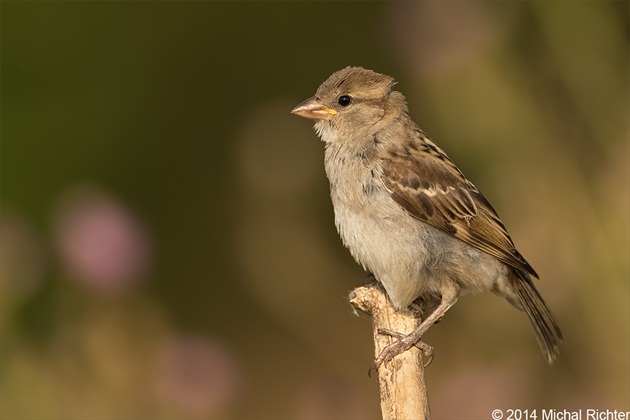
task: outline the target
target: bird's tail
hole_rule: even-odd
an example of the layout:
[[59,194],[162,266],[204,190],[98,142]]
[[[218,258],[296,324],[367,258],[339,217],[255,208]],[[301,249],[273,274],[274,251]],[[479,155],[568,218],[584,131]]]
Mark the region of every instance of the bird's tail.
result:
[[563,341],[563,336],[555,316],[547,306],[539,293],[533,284],[529,275],[517,269],[514,269],[515,276],[512,282],[513,289],[529,319],[536,333],[536,338],[543,353],[549,364],[554,362],[559,353],[559,346]]

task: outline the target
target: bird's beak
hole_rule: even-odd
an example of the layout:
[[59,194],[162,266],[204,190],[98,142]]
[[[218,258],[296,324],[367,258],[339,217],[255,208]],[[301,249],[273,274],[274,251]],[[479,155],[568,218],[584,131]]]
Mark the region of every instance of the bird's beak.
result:
[[306,100],[295,107],[295,108],[290,112],[294,114],[305,118],[317,120],[328,119],[338,113],[332,109],[325,106],[321,100],[314,96]]

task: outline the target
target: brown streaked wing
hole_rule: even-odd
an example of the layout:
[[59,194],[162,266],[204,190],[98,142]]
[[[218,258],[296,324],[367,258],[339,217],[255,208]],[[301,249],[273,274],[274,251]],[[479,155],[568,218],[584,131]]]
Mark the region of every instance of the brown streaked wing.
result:
[[412,154],[397,154],[384,159],[383,174],[382,179],[392,198],[412,216],[486,253],[511,266],[537,277],[537,273],[516,249],[510,237],[495,211],[482,194],[470,183],[444,154],[424,153],[421,161]]

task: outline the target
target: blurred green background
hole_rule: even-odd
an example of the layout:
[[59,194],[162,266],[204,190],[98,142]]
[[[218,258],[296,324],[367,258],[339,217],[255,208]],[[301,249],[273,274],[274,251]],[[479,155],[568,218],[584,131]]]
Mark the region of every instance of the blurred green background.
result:
[[394,76],[409,102],[412,118],[443,148],[495,206],[519,248],[540,274],[539,288],[558,317],[567,338],[559,361],[551,368],[543,361],[526,317],[492,295],[463,298],[424,338],[436,348],[436,358],[426,372],[433,418],[489,418],[492,408],[630,409],[629,360],[629,107],[628,72],[629,3],[624,1],[229,2],[1,2],[1,52],[0,377],[0,415],[3,419],[258,418],[378,418],[377,383],[365,375],[373,357],[370,319],[353,317],[345,296],[364,276],[336,235],[323,167],[323,148],[309,122],[288,114],[293,106],[310,96],[333,71],[355,64]]

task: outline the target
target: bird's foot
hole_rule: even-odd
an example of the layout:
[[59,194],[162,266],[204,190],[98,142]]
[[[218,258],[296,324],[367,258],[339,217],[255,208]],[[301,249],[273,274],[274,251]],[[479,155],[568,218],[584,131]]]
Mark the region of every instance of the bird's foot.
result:
[[434,354],[434,350],[432,346],[420,341],[422,331],[417,330],[407,335],[381,328],[378,330],[378,334],[387,335],[398,339],[397,340],[383,349],[375,360],[369,372],[370,375],[372,371],[377,371],[383,363],[386,363],[390,361],[396,356],[408,350],[414,346],[420,349],[428,359],[423,366],[426,367],[432,362]]

